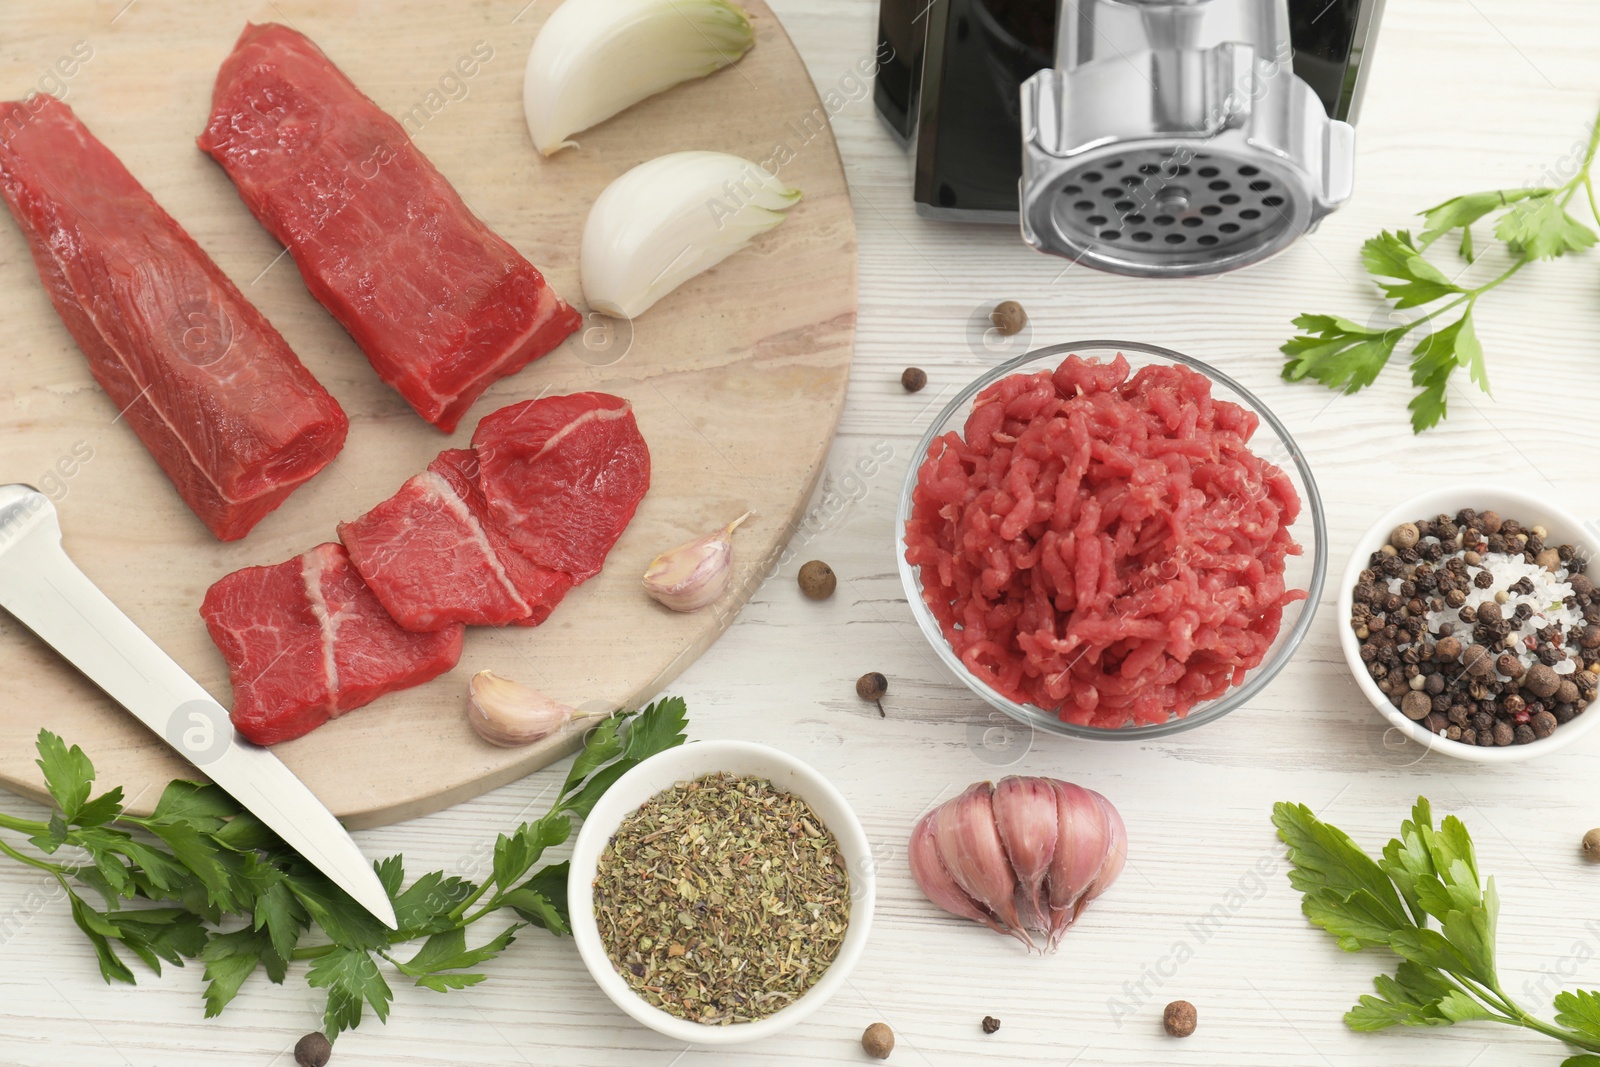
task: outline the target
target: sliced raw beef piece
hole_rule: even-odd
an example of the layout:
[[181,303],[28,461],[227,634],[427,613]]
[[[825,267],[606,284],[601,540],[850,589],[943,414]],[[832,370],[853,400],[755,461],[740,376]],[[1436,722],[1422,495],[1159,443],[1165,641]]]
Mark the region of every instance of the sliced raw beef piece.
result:
[[41,94],[22,102],[0,103],[0,190],[29,243],[38,272],[58,312],[87,358],[91,372],[196,515],[222,540],[236,540],[333,459],[344,443],[348,423],[343,411],[300,362],[277,331],[66,105]]
[[565,574],[533,565],[512,551],[503,534],[487,517],[483,498],[474,479],[476,461],[472,450],[447,450],[423,473],[407,481],[400,491],[358,519],[339,525],[339,534],[357,570],[393,618],[408,630],[430,631],[452,624],[497,625],[520,621],[543,621],[572,583]]
[[280,24],[248,25],[216,78],[210,123],[198,143],[225,168],[251,212],[292,254],[310,291],[352,335],[383,380],[395,388],[427,420],[448,433],[485,387],[550,351],[581,324],[580,316],[549,287],[538,270],[470,211],[450,184],[414,146],[403,126],[368,99],[308,38]]
[[464,628],[458,625],[422,635],[400,628],[362,581],[341,544],[327,542],[298,557],[273,566],[244,568],[223,577],[208,590],[200,611],[210,633],[228,663],[234,691],[232,722],[244,737],[263,745],[299,737],[327,721],[392,691],[418,685],[454,667],[462,652]]
[[481,419],[472,439],[480,462],[479,478],[492,520],[505,530],[513,547],[530,561],[568,574],[579,583],[600,572],[604,559],[630,521],[650,482],[650,454],[626,400],[607,394],[590,392],[532,400],[500,409]]
[[520,625],[534,626],[544,621],[576,583],[570,574],[531,562],[514,549],[504,531],[491,517],[479,482],[480,462],[474,448],[444,450],[430,465],[429,470],[446,479],[456,493],[468,506],[481,528],[485,530],[499,558],[520,594],[530,605],[530,615],[513,621]]

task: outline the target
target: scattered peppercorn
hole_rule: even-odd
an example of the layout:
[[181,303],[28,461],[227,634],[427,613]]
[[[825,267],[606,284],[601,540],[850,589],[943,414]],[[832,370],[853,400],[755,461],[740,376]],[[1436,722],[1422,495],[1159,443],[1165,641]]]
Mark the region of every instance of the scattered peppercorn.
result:
[[870,672],[861,676],[856,683],[856,693],[864,701],[874,702],[877,706],[881,717],[887,717],[880,700],[887,694],[887,678],[880,672]]
[[295,1061],[298,1067],[325,1067],[331,1056],[331,1044],[327,1037],[320,1032],[311,1032],[303,1036],[295,1045],[294,1054]]
[[998,303],[991,313],[990,318],[993,324],[1003,336],[1011,336],[1020,332],[1027,325],[1028,317],[1021,304],[1012,299]]
[[985,1034],[992,1034],[998,1031],[1001,1025],[1000,1020],[992,1016],[985,1016],[981,1023],[981,1028]]
[[885,1023],[877,1022],[868,1026],[861,1037],[862,1045],[867,1054],[878,1059],[887,1059],[893,1051],[895,1039],[892,1029]]
[[1588,830],[1582,840],[1582,848],[1585,858],[1593,863],[1600,863],[1600,828]]
[[797,580],[802,593],[809,599],[818,600],[825,600],[834,593],[837,583],[836,575],[828,564],[818,560],[807,561],[800,569]]
[[1168,1034],[1175,1037],[1188,1037],[1194,1033],[1197,1025],[1197,1012],[1195,1006],[1188,1001],[1178,1000],[1168,1004],[1163,1013],[1163,1026]]
[[909,367],[903,371],[900,381],[905,391],[912,393],[918,392],[927,385],[927,374],[921,368]]

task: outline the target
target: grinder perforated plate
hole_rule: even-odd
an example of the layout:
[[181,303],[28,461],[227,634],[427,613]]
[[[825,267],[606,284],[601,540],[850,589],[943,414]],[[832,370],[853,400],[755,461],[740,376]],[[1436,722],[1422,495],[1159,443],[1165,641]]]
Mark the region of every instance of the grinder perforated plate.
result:
[[1060,175],[1047,222],[1056,230],[1057,244],[1072,249],[1075,258],[1091,266],[1128,273],[1149,274],[1193,273],[1196,266],[1211,271],[1252,262],[1274,253],[1298,234],[1294,186],[1264,167],[1260,153],[1244,158],[1214,151],[1194,151],[1190,145],[1172,144],[1100,152]]

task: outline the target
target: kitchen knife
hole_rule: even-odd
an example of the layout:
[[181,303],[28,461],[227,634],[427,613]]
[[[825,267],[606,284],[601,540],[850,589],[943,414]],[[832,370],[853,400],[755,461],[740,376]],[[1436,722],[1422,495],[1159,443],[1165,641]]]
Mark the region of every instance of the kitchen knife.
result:
[[227,711],[108,599],[76,566],[63,550],[58,517],[51,500],[30,485],[0,485],[0,605],[159,735],[361,905],[392,929],[396,924],[392,905],[373,869],[344,828],[303,783],[273,754],[239,736],[232,728]]

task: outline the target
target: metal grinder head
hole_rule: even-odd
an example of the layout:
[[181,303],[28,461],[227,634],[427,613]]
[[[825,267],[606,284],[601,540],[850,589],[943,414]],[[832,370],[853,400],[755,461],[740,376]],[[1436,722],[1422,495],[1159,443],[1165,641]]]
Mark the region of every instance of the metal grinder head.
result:
[[1025,81],[1022,92],[1023,170],[1020,193],[1023,235],[1032,247],[1104,270],[1130,275],[1172,277],[1201,275],[1242,267],[1280,251],[1348,199],[1353,185],[1354,127],[1329,118],[1314,90],[1292,72],[1287,0],[1068,0],[1062,11],[1055,64]]

